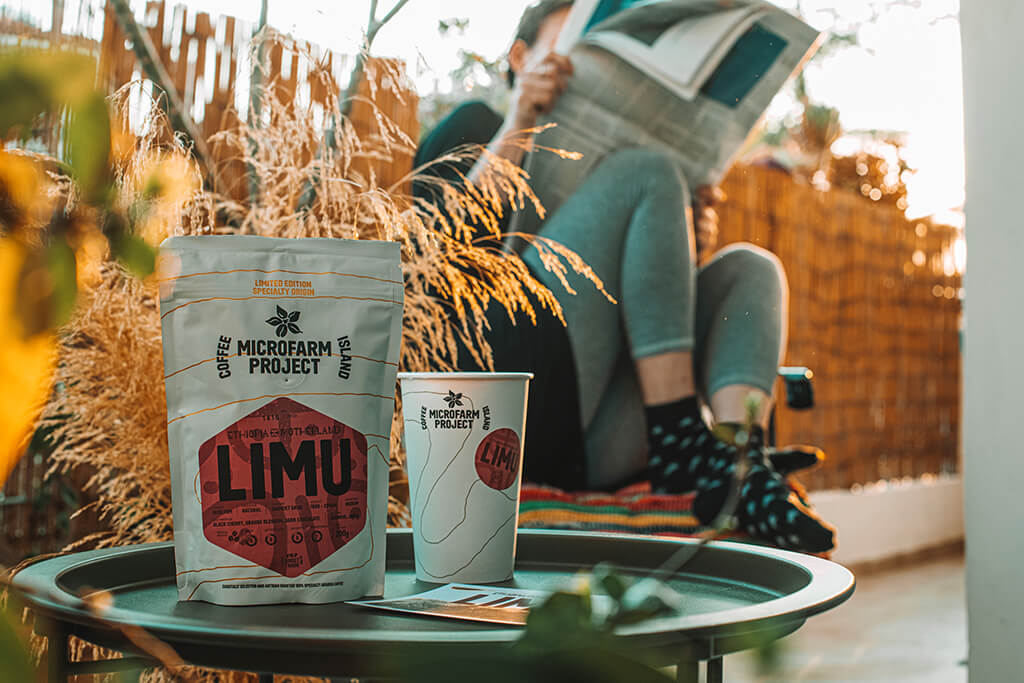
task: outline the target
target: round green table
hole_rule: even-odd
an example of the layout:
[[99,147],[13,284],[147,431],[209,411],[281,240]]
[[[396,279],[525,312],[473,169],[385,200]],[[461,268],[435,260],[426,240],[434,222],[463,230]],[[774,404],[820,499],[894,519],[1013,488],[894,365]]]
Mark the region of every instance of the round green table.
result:
[[[395,660],[419,647],[434,660],[514,641],[522,630],[500,625],[380,611],[343,603],[228,607],[199,602],[177,602],[172,543],[158,543],[76,553],[51,558],[27,566],[13,580],[37,618],[37,630],[49,636],[48,680],[64,682],[69,675],[112,671],[137,672],[154,665],[134,648],[128,635],[135,626],[171,646],[185,662],[204,667],[258,672],[266,682],[275,674],[354,678],[391,678],[399,674]],[[632,649],[646,653],[656,665],[676,665],[678,681],[698,681],[700,662],[706,662],[706,680],[713,683],[723,680],[722,656],[792,633],[808,618],[844,602],[854,592],[854,575],[838,564],[806,555],[742,543],[714,542],[701,549],[683,569],[666,579],[683,597],[684,613],[650,620],[616,631]],[[647,576],[683,545],[694,545],[696,540],[562,531],[520,530],[515,579],[505,585],[531,589],[563,588],[579,571],[609,561],[627,576]],[[432,588],[414,578],[411,532],[404,529],[388,529],[386,597],[404,596]],[[125,654],[126,658],[89,662],[68,662],[67,643],[71,635]],[[81,596],[99,590],[111,592],[114,602],[101,621],[88,609]]]

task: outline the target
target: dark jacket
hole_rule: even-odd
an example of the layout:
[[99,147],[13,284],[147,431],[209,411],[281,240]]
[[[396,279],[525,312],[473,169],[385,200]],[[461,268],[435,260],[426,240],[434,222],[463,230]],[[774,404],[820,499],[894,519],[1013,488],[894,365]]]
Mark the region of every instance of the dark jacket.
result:
[[[525,314],[519,314],[514,323],[500,304],[492,303],[486,314],[491,329],[487,336],[493,351],[495,371],[533,371],[535,379],[530,383],[526,433],[524,439],[524,477],[530,481],[549,484],[566,490],[582,489],[586,486],[584,445],[581,423],[575,365],[567,333],[561,322],[550,313],[538,309],[538,321],[535,327]],[[488,146],[504,120],[484,102],[475,101],[460,105],[423,139],[415,156],[414,165],[419,167],[465,145]],[[457,184],[473,165],[475,156],[455,165],[439,164],[429,168],[426,174]],[[441,205],[440,193],[429,183],[413,181],[413,196]],[[484,370],[474,363],[470,354],[463,350],[459,355],[459,369],[469,371]],[[503,228],[510,217],[506,211]]]

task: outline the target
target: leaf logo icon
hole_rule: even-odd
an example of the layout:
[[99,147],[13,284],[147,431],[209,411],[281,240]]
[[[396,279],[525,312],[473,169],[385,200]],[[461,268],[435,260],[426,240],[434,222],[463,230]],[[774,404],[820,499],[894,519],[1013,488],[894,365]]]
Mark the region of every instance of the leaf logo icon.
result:
[[285,337],[288,333],[299,334],[301,330],[296,323],[299,319],[300,315],[299,311],[288,312],[280,306],[276,306],[276,316],[269,318],[264,322],[275,327],[275,334],[279,337]]
[[455,393],[449,389],[448,395],[443,397],[443,400],[448,404],[449,408],[453,408],[455,406],[462,406],[463,404],[462,400],[463,394],[461,393]]

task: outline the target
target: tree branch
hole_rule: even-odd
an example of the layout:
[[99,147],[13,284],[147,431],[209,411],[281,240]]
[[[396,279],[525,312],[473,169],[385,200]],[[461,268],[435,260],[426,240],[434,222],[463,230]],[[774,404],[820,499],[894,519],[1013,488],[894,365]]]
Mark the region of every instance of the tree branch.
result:
[[400,0],[379,20],[376,19],[376,10],[377,0],[371,0],[371,18],[368,26],[366,40],[366,49],[368,50],[379,30],[387,23],[407,4],[409,0]]
[[185,134],[192,142],[192,153],[196,158],[204,172],[204,179],[208,187],[215,191],[224,187],[219,180],[218,171],[200,130],[192,120],[161,60],[148,32],[138,25],[127,0],[111,0],[110,5],[123,32],[130,41],[138,63],[146,77],[159,89],[164,93],[163,102],[172,126],[177,131]]
[[407,4],[409,0],[399,0],[395,5],[380,21],[380,25],[384,25],[394,17],[396,13],[400,10]]
[[377,8],[378,0],[371,0],[369,12],[369,16],[367,24],[367,35],[371,31],[377,22],[376,17],[376,12]]
[[341,103],[342,114],[346,116],[350,113],[354,98],[358,91],[359,84],[365,74],[365,61],[369,56],[370,47],[380,29],[387,23],[407,4],[410,0],[398,0],[394,6],[380,20],[376,19],[378,0],[371,0],[369,22],[367,28],[363,47],[356,56],[354,66],[350,76],[350,81]]

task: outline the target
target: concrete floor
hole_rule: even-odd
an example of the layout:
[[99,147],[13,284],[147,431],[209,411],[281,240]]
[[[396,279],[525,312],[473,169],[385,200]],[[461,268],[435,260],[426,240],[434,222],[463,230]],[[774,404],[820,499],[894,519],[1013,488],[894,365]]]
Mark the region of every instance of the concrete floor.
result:
[[725,657],[725,680],[733,683],[753,681],[764,682],[807,683],[820,681],[867,682],[964,683],[967,679],[967,649],[964,562],[962,556],[952,556],[917,565],[858,576],[858,587],[850,600],[834,610],[812,618],[797,632],[781,641],[781,668],[768,675],[759,675],[756,657],[746,653]]

